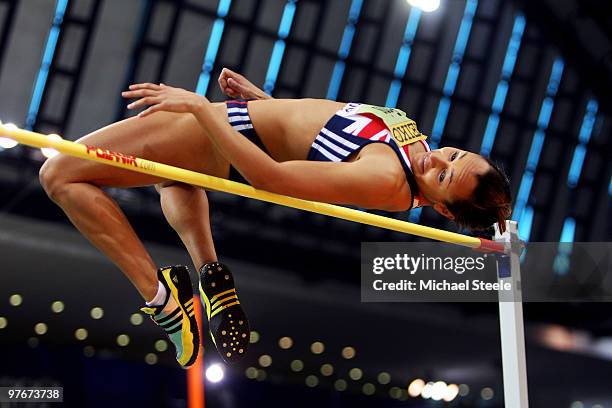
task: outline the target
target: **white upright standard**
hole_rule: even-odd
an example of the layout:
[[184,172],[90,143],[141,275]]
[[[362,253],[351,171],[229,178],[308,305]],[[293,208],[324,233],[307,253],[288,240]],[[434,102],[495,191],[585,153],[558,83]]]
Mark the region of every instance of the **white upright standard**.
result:
[[511,284],[512,290],[508,292],[504,291],[499,291],[499,310],[503,372],[504,398],[506,408],[528,408],[527,374],[522,299],[520,267],[520,257],[522,249],[522,244],[518,236],[518,224],[514,221],[506,221],[506,231],[502,235],[496,226],[495,241],[503,242],[511,248],[509,255],[497,255],[497,264],[498,282],[503,283],[507,282]]

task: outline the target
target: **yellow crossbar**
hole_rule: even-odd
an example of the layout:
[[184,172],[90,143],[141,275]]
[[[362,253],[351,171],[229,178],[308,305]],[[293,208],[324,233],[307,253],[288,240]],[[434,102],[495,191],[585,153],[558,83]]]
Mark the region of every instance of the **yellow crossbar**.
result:
[[321,214],[360,223],[423,237],[434,240],[457,244],[473,248],[500,249],[500,244],[491,241],[389,218],[336,205],[305,200],[259,190],[247,185],[144,159],[96,147],[50,137],[37,133],[16,128],[0,125],[0,136],[12,139],[22,144],[37,148],[51,148],[67,155],[125,169],[215,190]]

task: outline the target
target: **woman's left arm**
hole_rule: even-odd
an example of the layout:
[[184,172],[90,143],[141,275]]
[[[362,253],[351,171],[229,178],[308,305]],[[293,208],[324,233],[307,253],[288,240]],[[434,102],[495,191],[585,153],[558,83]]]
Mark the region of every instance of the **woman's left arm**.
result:
[[228,161],[256,188],[262,188],[269,179],[276,177],[281,170],[278,163],[248,139],[243,137],[239,137],[229,123],[226,117],[219,115],[205,97],[185,90],[164,85],[145,83],[130,86],[128,91],[122,93],[123,98],[140,98],[128,105],[128,109],[134,109],[150,105],[147,109],[139,113],[138,117],[145,117],[155,112],[162,111],[193,114],[210,139],[217,150]]
[[400,186],[406,183],[401,167],[391,165],[395,162],[389,160],[385,154],[370,154],[353,162],[330,163],[301,161],[277,162],[249,140],[238,135],[228,122],[227,118],[217,113],[206,98],[188,91],[163,85],[147,84],[130,85],[130,91],[121,94],[127,98],[141,98],[127,106],[131,109],[151,105],[137,116],[144,117],[158,111],[164,111],[193,114],[216,148],[248,181],[255,188],[294,197],[331,203],[355,205],[368,208],[386,209]]

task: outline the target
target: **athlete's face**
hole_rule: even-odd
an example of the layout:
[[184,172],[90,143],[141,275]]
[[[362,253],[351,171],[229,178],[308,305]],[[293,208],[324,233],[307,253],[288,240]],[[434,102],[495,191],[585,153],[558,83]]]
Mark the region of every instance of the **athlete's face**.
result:
[[477,176],[485,173],[491,166],[479,155],[452,147],[445,147],[429,152],[418,153],[411,157],[413,171],[421,194],[435,210],[450,219],[454,218],[444,203],[469,198],[477,185]]

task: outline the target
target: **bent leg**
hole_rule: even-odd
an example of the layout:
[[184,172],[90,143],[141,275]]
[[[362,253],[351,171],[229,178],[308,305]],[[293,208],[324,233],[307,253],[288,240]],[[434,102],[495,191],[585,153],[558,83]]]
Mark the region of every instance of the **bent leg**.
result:
[[166,183],[155,186],[159,192],[162,210],[167,221],[178,234],[189,253],[197,272],[204,264],[217,261],[211,230],[208,199],[204,189],[181,183]]
[[[152,299],[157,292],[158,282],[155,274],[156,266],[119,207],[100,187],[131,187],[155,184],[164,181],[158,178],[89,161],[59,155],[43,164],[40,175],[41,183],[51,199],[61,207],[71,221],[84,236],[111,259],[128,277],[146,300]],[[81,138],[79,142],[120,152],[204,173],[225,177],[227,173],[227,164],[217,157],[205,134],[192,115],[160,112],[145,118],[131,118],[106,127]]]

